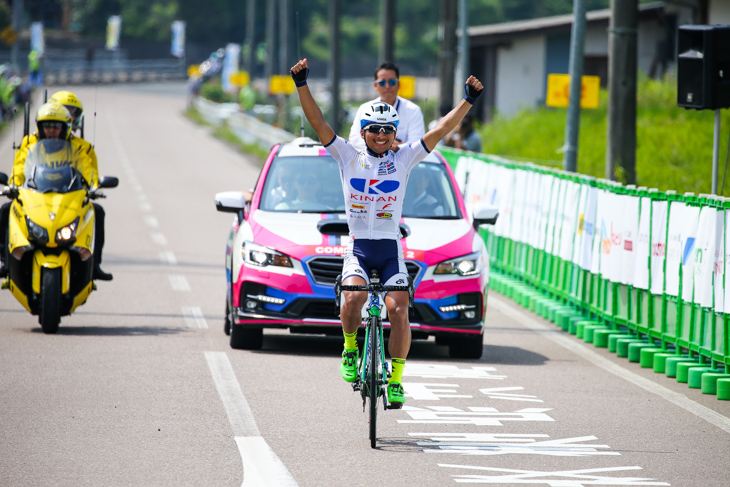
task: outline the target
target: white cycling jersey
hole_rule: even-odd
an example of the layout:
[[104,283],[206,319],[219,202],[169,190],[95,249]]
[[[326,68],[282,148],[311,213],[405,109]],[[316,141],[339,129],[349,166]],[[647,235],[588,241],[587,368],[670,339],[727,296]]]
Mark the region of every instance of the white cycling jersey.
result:
[[421,139],[408,145],[402,145],[400,150],[396,153],[388,151],[381,156],[376,156],[367,150],[356,150],[346,139],[336,136],[333,140],[325,146],[327,150],[339,164],[347,214],[350,237],[354,239],[385,239],[400,240],[401,236],[399,227],[406,188],[410,171],[430,153]]

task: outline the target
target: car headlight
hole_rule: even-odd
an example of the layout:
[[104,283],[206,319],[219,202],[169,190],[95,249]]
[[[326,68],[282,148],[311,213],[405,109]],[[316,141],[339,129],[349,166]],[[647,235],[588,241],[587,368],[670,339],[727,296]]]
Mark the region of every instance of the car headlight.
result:
[[478,252],[445,261],[438,264],[434,270],[434,274],[457,274],[463,276],[470,276],[479,274],[481,272],[480,253]]
[[244,261],[249,264],[262,267],[269,266],[293,267],[291,260],[288,256],[274,250],[254,243],[249,241],[243,243],[241,251]]
[[55,239],[56,243],[61,245],[74,243],[76,239],[76,233],[78,226],[79,220],[78,216],[74,221],[58,230],[56,233]]
[[28,217],[26,215],[26,223],[28,230],[28,236],[29,240],[36,242],[43,245],[47,244],[49,240],[48,232],[46,228],[35,223]]

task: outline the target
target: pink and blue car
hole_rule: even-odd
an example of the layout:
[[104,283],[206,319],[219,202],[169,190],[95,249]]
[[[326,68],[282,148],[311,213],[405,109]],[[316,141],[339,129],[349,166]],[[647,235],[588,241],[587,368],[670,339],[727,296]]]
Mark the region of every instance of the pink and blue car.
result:
[[[334,302],[334,284],[342,269],[343,255],[349,240],[344,200],[337,163],[318,142],[303,137],[273,147],[264,165],[252,194],[237,192],[218,193],[215,198],[218,211],[235,213],[226,251],[227,292],[225,331],[230,334],[230,345],[236,349],[258,349],[262,347],[264,328],[287,328],[293,333],[342,334]],[[401,221],[402,245],[408,271],[416,286],[414,308],[409,311],[413,339],[434,337],[439,344],[448,345],[450,356],[457,358],[481,358],[483,336],[489,277],[488,251],[476,230],[479,224],[495,223],[497,216],[496,209],[486,208],[476,211],[475,220],[469,217],[451,169],[440,154],[435,151],[411,171]],[[373,198],[387,198],[387,188],[375,189]]]

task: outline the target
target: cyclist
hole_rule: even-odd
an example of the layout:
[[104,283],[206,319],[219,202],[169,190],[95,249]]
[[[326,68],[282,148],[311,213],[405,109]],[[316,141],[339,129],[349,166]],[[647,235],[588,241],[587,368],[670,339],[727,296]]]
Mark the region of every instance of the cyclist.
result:
[[[95,231],[94,254],[94,279],[103,280],[113,280],[113,275],[102,270],[100,265],[102,261],[102,253],[105,240],[105,212],[102,206],[95,202],[92,203],[95,213]],[[80,127],[83,120],[83,105],[74,93],[67,91],[58,91],[51,96],[49,101],[56,102],[66,107],[71,115],[72,119],[72,132],[77,131]],[[93,146],[83,138],[79,137],[75,137],[82,145],[90,156],[95,180],[95,185],[98,183],[98,160]]]
[[[436,145],[445,135],[452,131],[469,110],[483,89],[481,82],[472,76],[466,80],[464,100],[418,141],[405,145],[396,153],[391,150],[400,118],[395,108],[383,102],[375,102],[364,112],[360,122],[360,134],[366,145],[367,150],[357,150],[343,138],[337,136],[325,120],[307,85],[308,65],[306,58],[299,61],[291,70],[305,116],[327,150],[339,164],[348,217],[350,240],[347,248],[342,272],[344,285],[363,285],[368,283],[370,270],[377,269],[384,285],[406,285],[408,276],[403,257],[399,224],[409,173]],[[392,405],[404,404],[405,398],[401,383],[404,365],[410,346],[411,337],[408,316],[409,292],[397,291],[386,294],[385,301],[391,327],[389,347],[392,364],[392,375],[388,387],[388,400]],[[341,375],[348,382],[356,381],[358,352],[356,338],[357,330],[361,323],[361,310],[367,299],[367,292],[343,292],[341,315],[345,343],[342,356]]]
[[[36,116],[36,122],[37,132],[24,137],[19,148],[16,153],[12,172],[11,185],[21,186],[25,181],[24,170],[25,161],[30,146],[36,143],[40,139],[61,139],[70,141],[75,157],[79,158],[82,175],[90,185],[94,186],[98,184],[98,176],[93,168],[93,163],[88,151],[88,143],[78,138],[72,136],[72,118],[68,110],[62,105],[55,102],[49,102],[40,107]],[[0,209],[0,254],[2,258],[2,264],[0,264],[0,277],[5,277],[7,273],[8,258],[7,251],[7,237],[9,210],[11,202],[6,202]]]
[[400,87],[399,74],[399,69],[394,63],[386,62],[377,67],[374,72],[374,86],[379,95],[379,97],[363,104],[358,108],[349,133],[349,142],[357,149],[366,149],[366,145],[361,135],[360,121],[364,113],[373,103],[384,102],[394,107],[399,115],[399,122],[398,133],[391,150],[397,151],[401,145],[417,141],[425,134],[423,113],[418,105],[397,95]]

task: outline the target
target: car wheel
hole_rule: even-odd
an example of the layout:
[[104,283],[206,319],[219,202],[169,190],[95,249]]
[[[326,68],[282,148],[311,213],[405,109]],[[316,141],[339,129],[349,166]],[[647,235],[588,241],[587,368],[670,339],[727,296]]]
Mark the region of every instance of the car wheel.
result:
[[262,348],[263,340],[263,328],[252,328],[239,325],[232,325],[230,331],[230,345],[232,349],[253,350],[258,350]]
[[225,311],[224,328],[224,332],[226,335],[230,335],[231,331],[231,323],[232,323],[229,303],[226,301]]
[[471,335],[463,337],[454,337],[449,346],[449,355],[451,358],[474,359],[480,359],[483,354],[483,337],[480,333],[479,335]]

